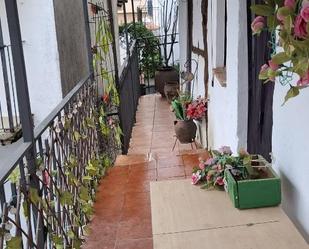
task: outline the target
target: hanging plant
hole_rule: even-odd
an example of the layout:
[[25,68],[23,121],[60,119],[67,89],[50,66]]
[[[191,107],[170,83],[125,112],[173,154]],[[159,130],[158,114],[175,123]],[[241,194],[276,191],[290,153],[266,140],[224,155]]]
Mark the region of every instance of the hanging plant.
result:
[[[253,34],[258,35],[265,31],[271,32],[271,39],[270,43],[273,49],[273,52],[271,58],[268,63],[263,65],[260,71],[259,78],[261,80],[274,82],[277,77],[279,78],[279,82],[283,85],[289,84],[290,88],[285,97],[284,103],[293,97],[299,95],[300,91],[309,86],[309,0],[264,0],[264,4],[251,5],[251,9],[257,16],[252,23],[251,26]],[[297,75],[298,79],[297,83],[292,85],[293,75]]]

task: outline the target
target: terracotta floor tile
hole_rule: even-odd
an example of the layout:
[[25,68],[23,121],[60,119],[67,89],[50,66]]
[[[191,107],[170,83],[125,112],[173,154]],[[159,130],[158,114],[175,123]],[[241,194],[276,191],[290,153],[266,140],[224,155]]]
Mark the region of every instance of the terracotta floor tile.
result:
[[147,206],[150,205],[150,193],[126,193],[125,196],[124,209],[128,208],[141,207]]
[[125,193],[137,193],[150,192],[150,181],[142,181],[139,183],[134,182],[136,181],[131,181],[133,182],[129,182],[126,186]]
[[151,169],[147,170],[135,170],[130,172],[129,177],[129,181],[131,182],[138,181],[143,180],[141,181],[148,180],[155,180],[156,178],[156,170],[154,169]]
[[198,166],[199,162],[199,156],[197,154],[194,154],[190,155],[184,155],[182,156],[184,164],[184,165],[189,166]]
[[136,154],[132,155],[119,155],[116,160],[115,165],[115,166],[128,165],[135,163],[140,163],[147,162],[148,160],[148,156],[144,154]]
[[151,220],[136,220],[138,221],[130,222],[123,222],[119,223],[119,225],[117,233],[117,239],[119,240],[136,239],[151,238],[152,236],[152,227]]
[[198,157],[208,158],[208,154],[203,150],[196,149],[192,150],[190,145],[181,145],[177,143],[174,152],[172,149],[175,143],[174,121],[175,119],[174,114],[170,110],[170,105],[159,94],[140,97],[138,111],[136,116],[137,121],[133,129],[128,156],[118,156],[115,163],[116,167],[111,168],[106,177],[101,181],[94,206],[95,212],[90,227],[92,231],[83,248],[90,249],[153,249],[151,217],[150,186],[150,181],[173,180],[177,180],[191,177],[192,168],[198,164]]
[[130,240],[123,240],[117,241],[115,249],[153,249],[153,240],[150,238],[146,239]]
[[183,165],[183,160],[181,156],[169,156],[171,157],[163,158],[158,159],[157,166],[159,168],[167,168],[176,166]]
[[134,164],[130,165],[130,172],[136,171],[145,170],[155,169],[156,167],[156,161],[154,160],[151,161],[146,163],[142,163]]
[[86,240],[85,244],[82,247],[82,249],[115,249],[116,241],[109,240],[107,241],[103,241],[99,240],[97,241],[90,238],[88,239],[90,240]]
[[184,166],[174,166],[176,167],[164,168],[158,168],[158,179],[168,179],[174,177],[184,177],[185,175],[185,173]]

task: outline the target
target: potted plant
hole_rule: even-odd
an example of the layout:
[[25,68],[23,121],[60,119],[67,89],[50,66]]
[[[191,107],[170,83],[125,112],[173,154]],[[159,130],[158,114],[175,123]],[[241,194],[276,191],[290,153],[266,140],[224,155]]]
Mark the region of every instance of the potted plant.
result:
[[176,0],[166,0],[162,2],[162,22],[161,22],[163,34],[161,38],[162,48],[163,65],[159,67],[155,73],[155,85],[156,89],[161,95],[163,97],[165,96],[164,91],[164,87],[167,82],[179,82],[179,73],[175,67],[171,66],[170,62],[172,58],[174,50],[174,46],[176,42],[177,35],[179,6]]
[[281,200],[281,184],[280,179],[270,166],[270,165],[261,155],[249,155],[246,151],[242,150],[240,151],[238,156],[233,156],[230,148],[226,146],[217,151],[209,151],[210,157],[207,161],[201,160],[199,166],[193,169],[192,184],[202,184],[202,188],[211,188],[211,187],[227,191],[230,198],[233,204],[236,208],[242,209],[275,206],[280,204]]
[[197,100],[193,100],[191,96],[187,94],[180,94],[180,96],[172,101],[172,108],[175,114],[177,120],[174,123],[175,131],[177,139],[182,143],[192,143],[196,137],[196,133],[197,127],[193,120],[197,120],[202,118],[205,114],[206,110],[206,103],[205,99],[199,97]]

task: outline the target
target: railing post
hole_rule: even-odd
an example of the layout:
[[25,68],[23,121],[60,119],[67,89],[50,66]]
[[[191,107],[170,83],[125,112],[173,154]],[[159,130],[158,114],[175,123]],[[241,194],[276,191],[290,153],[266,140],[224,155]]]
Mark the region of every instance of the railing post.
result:
[[13,63],[14,67],[14,72],[16,84],[16,89],[18,104],[20,119],[22,126],[23,136],[24,142],[32,142],[34,138],[33,137],[33,123],[30,104],[29,95],[24,57],[21,35],[18,12],[16,0],[5,0],[6,11],[8,23],[12,52]]
[[8,114],[9,128],[11,132],[14,132],[13,113],[12,114],[11,99],[10,94],[9,83],[6,59],[5,56],[5,47],[3,39],[2,29],[1,20],[0,21],[0,53],[2,65],[2,69],[3,75],[4,85],[6,98],[7,110]]
[[[24,57],[18,11],[16,0],[5,0],[6,11],[10,37],[14,70],[16,85],[17,100],[18,104],[20,118],[22,126],[23,136],[24,142],[32,142],[32,148],[26,156],[28,163],[30,178],[30,186],[39,189],[39,182],[32,177],[36,172],[36,151],[34,139],[33,123],[30,102],[27,79]],[[44,237],[43,224],[41,215],[35,207],[33,207],[34,218],[34,222],[36,226],[37,230],[37,244],[39,248],[44,248]]]

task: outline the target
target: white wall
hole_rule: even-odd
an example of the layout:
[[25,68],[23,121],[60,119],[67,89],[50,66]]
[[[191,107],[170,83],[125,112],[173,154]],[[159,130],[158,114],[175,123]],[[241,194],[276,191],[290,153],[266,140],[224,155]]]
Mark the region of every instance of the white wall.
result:
[[[241,148],[246,148],[247,144],[247,124],[248,102],[248,72],[247,67],[248,63],[247,40],[243,38],[247,36],[247,31],[246,0],[238,0],[236,1],[227,1],[227,11],[228,15],[227,20],[227,60],[226,64],[227,82],[227,87],[223,88],[214,77],[213,82],[213,86],[210,78],[209,96],[210,100],[209,105],[209,142],[211,148],[217,148],[223,145],[231,146],[232,150],[236,152]],[[215,60],[211,60],[210,70],[216,67]],[[213,27],[212,31],[222,32],[222,30],[218,30]],[[213,5],[217,2],[213,0]],[[216,42],[211,44],[216,46]]]
[[[18,8],[20,16],[21,30],[22,35],[26,67],[32,111],[36,125],[37,124],[42,121],[62,99],[59,62],[54,17],[53,1],[51,0],[44,1],[30,0],[18,0]],[[4,17],[6,16],[3,0],[0,0],[0,13],[3,26],[3,32],[5,36],[5,43],[9,44],[8,32]],[[3,92],[3,85],[1,81],[0,86],[0,92]],[[1,101],[3,100],[3,96],[1,94]]]
[[309,243],[309,194],[307,185],[309,177],[308,154],[309,156],[309,132],[308,128],[309,118],[308,106],[309,102],[309,89],[303,90],[299,96],[290,100],[283,106],[281,106],[288,88],[281,86],[277,81],[275,88],[273,108],[273,139],[272,137],[273,146],[274,168],[280,173],[282,181],[283,201],[283,207],[287,213],[297,226]]

